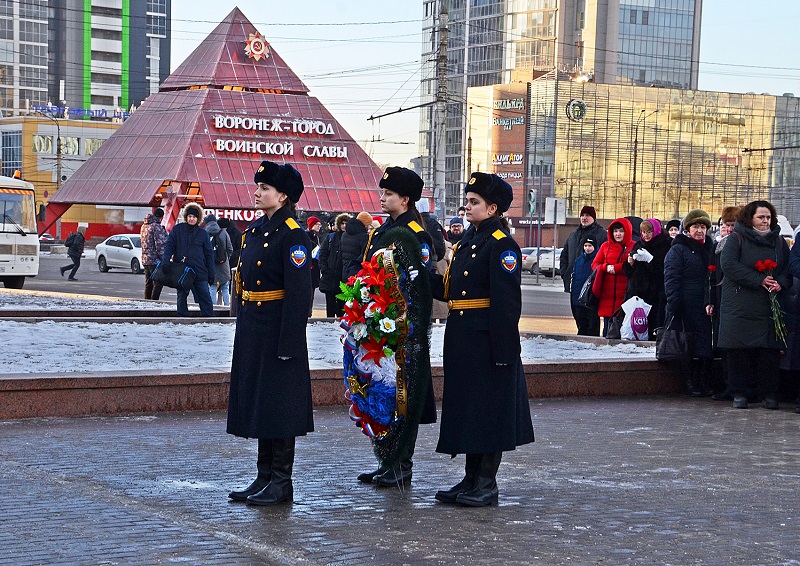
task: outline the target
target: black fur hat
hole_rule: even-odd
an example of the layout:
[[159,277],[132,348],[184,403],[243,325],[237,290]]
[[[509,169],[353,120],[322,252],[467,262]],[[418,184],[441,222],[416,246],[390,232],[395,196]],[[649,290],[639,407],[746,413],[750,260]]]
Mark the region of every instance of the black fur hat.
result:
[[279,165],[270,161],[263,161],[254,176],[254,183],[264,183],[273,186],[280,192],[284,193],[294,203],[298,202],[304,190],[303,180],[301,174],[292,165],[288,164]]
[[499,214],[507,211],[513,199],[513,189],[508,183],[495,174],[490,174],[479,172],[473,172],[469,181],[464,189],[464,193],[470,192],[474,192],[482,196],[488,201],[497,205]]
[[401,167],[388,167],[379,183],[379,187],[392,191],[402,196],[408,196],[411,202],[416,202],[421,198],[424,182],[415,172],[409,169]]

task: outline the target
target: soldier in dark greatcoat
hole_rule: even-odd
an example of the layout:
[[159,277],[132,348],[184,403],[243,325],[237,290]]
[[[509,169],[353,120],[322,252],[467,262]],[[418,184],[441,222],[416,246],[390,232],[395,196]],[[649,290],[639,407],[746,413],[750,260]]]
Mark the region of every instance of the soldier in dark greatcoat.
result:
[[509,207],[513,197],[511,186],[495,174],[473,173],[466,187],[466,220],[472,224],[455,248],[452,262],[444,276],[432,275],[432,290],[434,298],[447,301],[450,309],[444,337],[444,383],[440,435],[436,451],[447,454],[466,454],[465,478],[451,489],[437,492],[436,499],[443,502],[475,506],[496,504],[498,496],[496,476],[503,452],[533,441],[534,437],[528,401],[528,392],[520,356],[520,339],[518,327],[521,311],[521,282],[520,247],[509,234],[507,225],[501,216]]
[[294,206],[303,192],[303,183],[299,172],[290,165],[263,161],[255,174],[255,206],[266,214],[246,229],[236,276],[239,302],[231,372],[227,433],[242,437],[258,439],[257,477],[248,488],[228,494],[231,499],[259,505],[269,505],[293,501],[292,472],[296,437],[313,431],[312,397],[306,335],[307,316],[311,301],[310,241],[293,216]]
[[[403,227],[413,232],[420,244],[422,265],[430,270],[434,266],[431,237],[425,230],[421,216],[414,205],[421,198],[424,182],[416,173],[406,168],[398,167],[387,167],[378,186],[383,189],[380,199],[382,211],[390,216],[382,225],[371,232],[363,255],[351,264],[349,271],[350,275],[357,273],[361,261],[366,261],[377,251],[392,244],[392,239],[386,235],[394,228]],[[386,487],[401,485],[411,481],[416,432],[415,428],[411,442],[407,444],[398,466],[393,466],[388,470],[380,466],[374,471],[363,473],[358,476],[358,480],[365,483],[376,482],[379,486]],[[414,428],[418,424],[436,423],[436,407],[429,365],[424,380],[427,385],[427,392],[419,423],[410,423]],[[425,309],[430,313],[430,302]],[[419,324],[430,324],[427,320]],[[426,334],[419,331],[419,335]]]

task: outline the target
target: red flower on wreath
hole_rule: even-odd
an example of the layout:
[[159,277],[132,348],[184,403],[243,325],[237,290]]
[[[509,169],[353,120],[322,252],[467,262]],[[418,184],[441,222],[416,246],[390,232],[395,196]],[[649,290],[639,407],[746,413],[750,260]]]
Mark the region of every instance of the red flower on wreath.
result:
[[344,308],[344,314],[342,318],[345,321],[350,325],[363,319],[366,306],[361,304],[357,301],[348,301],[351,304],[345,303]]
[[394,300],[388,291],[382,288],[378,294],[372,293],[368,296],[374,301],[373,304],[374,310],[378,311],[384,315],[386,311],[394,302]]
[[370,286],[379,286],[382,290],[385,285],[386,280],[390,278],[391,276],[387,271],[383,270],[377,271],[373,270],[369,270],[365,278],[364,279],[364,283]]
[[370,335],[367,341],[361,344],[367,352],[364,354],[363,359],[365,361],[370,359],[374,360],[376,364],[380,365],[381,360],[385,357],[384,348],[386,344],[386,339],[384,336],[379,340],[375,340],[374,336]]

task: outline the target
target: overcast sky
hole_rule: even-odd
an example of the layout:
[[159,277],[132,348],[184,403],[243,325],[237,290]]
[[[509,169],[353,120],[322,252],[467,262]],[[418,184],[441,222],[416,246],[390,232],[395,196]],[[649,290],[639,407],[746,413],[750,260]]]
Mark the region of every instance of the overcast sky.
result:
[[[422,2],[418,0],[395,0],[387,3],[367,0],[284,2],[257,0],[239,0],[236,4],[207,0],[172,0],[172,68],[177,67],[220,21],[237,5],[287,63],[345,128],[380,163],[404,165],[417,154],[419,112],[409,111],[371,122],[368,117],[419,104]],[[800,0],[704,0],[701,42],[700,89],[779,94],[790,92],[800,95],[800,36],[796,30],[800,18]]]

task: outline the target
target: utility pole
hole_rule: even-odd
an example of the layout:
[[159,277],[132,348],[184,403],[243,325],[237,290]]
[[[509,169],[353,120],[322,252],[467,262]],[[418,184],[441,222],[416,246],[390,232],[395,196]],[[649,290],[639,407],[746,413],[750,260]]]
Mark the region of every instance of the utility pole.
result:
[[447,67],[448,21],[447,0],[439,0],[439,43],[437,59],[437,72],[436,121],[435,129],[436,133],[435,158],[434,172],[435,200],[439,203],[442,222],[446,215],[446,192],[445,171],[446,137],[447,85]]

